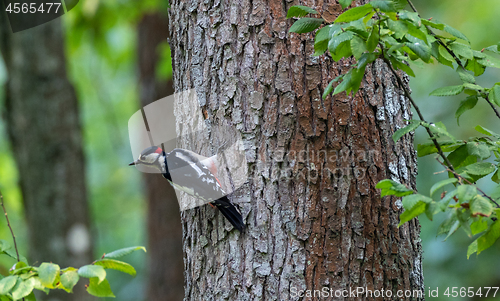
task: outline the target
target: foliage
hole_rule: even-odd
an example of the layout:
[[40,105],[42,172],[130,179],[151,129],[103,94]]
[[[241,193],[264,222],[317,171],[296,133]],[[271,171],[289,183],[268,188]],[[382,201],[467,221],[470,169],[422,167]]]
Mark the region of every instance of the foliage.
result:
[[[411,2],[404,0],[378,0],[346,10],[330,24],[322,18],[301,18],[308,14],[320,15],[312,9],[291,7],[288,17],[302,17],[290,28],[290,32],[303,33],[316,30],[314,47],[315,55],[321,55],[328,51],[334,61],[353,57],[357,60],[346,73],[332,80],[325,90],[323,98],[343,92],[355,94],[361,86],[366,66],[379,58],[386,63],[417,112],[420,120],[408,120],[408,124],[394,133],[393,138],[395,143],[407,134],[422,126],[426,130],[432,142],[417,145],[417,156],[438,155],[437,159],[448,173],[448,179],[434,183],[428,195],[417,193],[404,185],[388,179],[379,182],[376,187],[381,189],[381,196],[392,195],[401,198],[405,211],[401,214],[399,226],[424,213],[431,221],[434,215],[443,212],[447,216],[437,233],[446,235],[445,240],[461,228],[471,237],[475,236],[475,240],[469,246],[467,256],[481,252],[490,247],[500,236],[500,198],[487,195],[477,185],[478,180],[488,176],[495,184],[500,184],[500,135],[479,125],[474,128],[481,136],[457,139],[449,133],[443,122],[430,123],[425,120],[397,71],[400,70],[411,76],[416,76],[412,68],[435,62],[454,69],[461,84],[437,88],[429,95],[440,96],[465,95],[455,114],[458,123],[461,115],[474,108],[480,99],[486,101],[500,120],[500,81],[489,88],[477,84],[476,77],[484,73],[487,67],[500,68],[500,43],[478,51],[471,48],[468,38],[458,30],[444,23],[421,18]],[[352,0],[339,1],[343,8],[350,7]],[[451,191],[438,194],[444,187],[451,187]],[[413,11],[404,10],[408,3]]]
[[[28,301],[36,300],[34,293],[34,289],[42,291],[48,294],[52,290],[59,289],[71,293],[75,285],[77,284],[81,277],[89,279],[89,283],[86,287],[89,294],[99,297],[115,297],[106,278],[107,275],[106,270],[111,269],[123,272],[133,276],[137,275],[135,269],[127,263],[114,259],[122,257],[138,250],[146,251],[145,247],[131,247],[122,249],[103,255],[101,259],[97,260],[90,264],[79,268],[69,267],[61,269],[59,265],[52,263],[41,263],[38,267],[28,265],[27,259],[21,256],[19,261],[10,269],[8,276],[0,276],[0,301],[15,300],[19,300],[23,298]],[[0,240],[0,253],[11,257],[17,259],[16,253],[5,240]]]

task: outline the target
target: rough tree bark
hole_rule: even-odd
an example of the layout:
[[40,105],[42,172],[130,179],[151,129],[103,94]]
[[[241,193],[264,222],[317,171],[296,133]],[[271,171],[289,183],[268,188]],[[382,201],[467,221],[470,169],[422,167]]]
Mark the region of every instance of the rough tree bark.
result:
[[[240,207],[248,228],[242,235],[235,230],[229,232],[219,213],[207,206],[182,212],[186,283],[184,300],[310,300],[318,297],[297,297],[299,290],[319,290],[325,287],[337,290],[364,287],[373,290],[424,290],[418,220],[414,220],[398,229],[399,215],[402,211],[399,200],[391,197],[381,198],[375,183],[388,177],[415,188],[416,158],[410,135],[395,145],[390,136],[411,117],[409,104],[384,62],[378,61],[368,68],[360,90],[354,97],[341,94],[321,99],[322,91],[332,79],[348,70],[353,61],[334,62],[327,56],[313,57],[313,35],[289,34],[288,30],[293,22],[285,18],[288,7],[299,4],[313,7],[329,20],[341,14],[341,6],[334,0],[287,1],[253,0],[232,1],[172,0],[170,12],[170,25],[175,91],[196,88],[200,109],[204,111],[208,124],[230,124],[242,132],[249,169],[248,182],[229,198]],[[367,296],[347,300],[373,300]],[[211,138],[219,136],[212,130],[209,134]],[[382,300],[400,300],[395,296]],[[408,300],[424,300],[417,296]],[[354,6],[367,2],[355,1]],[[320,300],[340,299],[328,297]]]
[[[6,87],[6,98],[5,117],[12,149],[19,171],[20,181],[29,233],[29,262],[57,262],[61,267],[72,266],[81,266],[92,262],[92,242],[90,236],[89,214],[85,181],[85,173],[80,122],[76,94],[66,75],[63,33],[60,18],[31,29],[12,34],[5,13],[0,12],[0,47],[8,70],[8,81]],[[83,280],[75,289],[75,294],[68,294],[63,291],[52,292],[49,296],[40,295],[39,300],[96,300],[85,291]]]
[[[184,295],[183,284],[184,284],[182,246],[182,227],[180,221],[180,215],[175,192],[161,175],[144,173],[144,179],[146,187],[148,202],[148,214],[147,218],[148,228],[149,278],[147,292],[147,300],[153,301],[176,300],[182,300]],[[158,45],[168,40],[168,16],[158,13],[153,14],[147,14],[143,17],[138,26],[138,47],[141,105],[143,107],[159,99],[174,94],[172,80],[165,82],[157,81],[156,70],[159,60]]]

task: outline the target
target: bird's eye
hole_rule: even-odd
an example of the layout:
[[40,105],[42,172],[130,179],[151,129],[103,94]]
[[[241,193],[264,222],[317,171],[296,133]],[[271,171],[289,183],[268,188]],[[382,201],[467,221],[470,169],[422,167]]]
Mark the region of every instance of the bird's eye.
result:
[[146,156],[144,155],[143,154],[140,158],[141,160],[145,160]]

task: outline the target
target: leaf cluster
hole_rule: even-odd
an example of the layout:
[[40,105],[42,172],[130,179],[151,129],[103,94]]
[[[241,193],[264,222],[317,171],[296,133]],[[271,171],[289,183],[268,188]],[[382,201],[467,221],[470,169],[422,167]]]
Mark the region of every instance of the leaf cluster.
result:
[[[72,294],[73,287],[77,284],[81,277],[89,279],[89,283],[86,287],[89,294],[99,297],[115,297],[106,278],[107,274],[105,270],[110,269],[116,270],[133,276],[137,275],[134,267],[127,263],[116,259],[124,256],[136,251],[141,250],[146,251],[145,247],[130,247],[122,249],[103,255],[101,259],[95,261],[91,264],[83,266],[79,268],[69,267],[62,269],[57,264],[44,262],[37,267],[28,265],[28,261],[24,257],[11,268],[9,275],[5,276],[0,275],[0,301],[14,301],[23,299],[28,301],[32,301],[36,300],[34,290],[39,290],[49,294],[50,290],[63,290]],[[0,240],[0,253],[9,256],[13,258],[17,258],[10,245],[5,240]]]

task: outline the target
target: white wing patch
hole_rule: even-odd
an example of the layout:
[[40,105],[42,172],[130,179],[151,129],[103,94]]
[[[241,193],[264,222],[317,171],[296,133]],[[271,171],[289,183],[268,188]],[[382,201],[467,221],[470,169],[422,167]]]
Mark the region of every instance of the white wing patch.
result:
[[[207,174],[201,170],[197,165],[193,163],[189,163],[190,166],[198,173],[198,177],[202,177],[203,176]],[[180,152],[176,152],[175,155],[176,157],[181,159],[185,162],[190,162],[190,158],[189,158],[185,156],[181,153]]]

